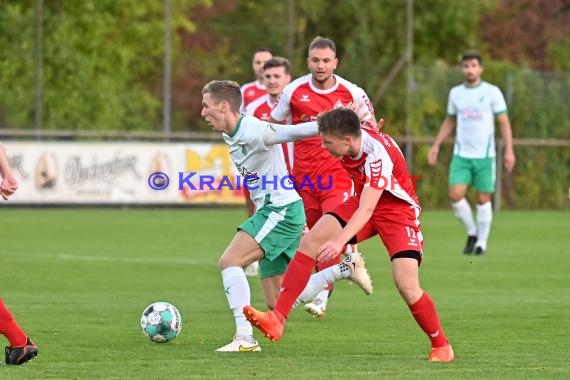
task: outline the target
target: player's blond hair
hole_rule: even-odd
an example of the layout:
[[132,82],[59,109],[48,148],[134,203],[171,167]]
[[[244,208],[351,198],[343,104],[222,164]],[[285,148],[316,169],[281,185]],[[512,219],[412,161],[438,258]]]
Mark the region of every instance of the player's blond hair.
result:
[[203,87],[202,92],[203,95],[209,93],[216,102],[219,103],[222,101],[226,101],[230,106],[232,111],[239,112],[241,105],[242,101],[242,97],[240,89],[240,86],[237,82],[229,80],[215,80],[208,83]]

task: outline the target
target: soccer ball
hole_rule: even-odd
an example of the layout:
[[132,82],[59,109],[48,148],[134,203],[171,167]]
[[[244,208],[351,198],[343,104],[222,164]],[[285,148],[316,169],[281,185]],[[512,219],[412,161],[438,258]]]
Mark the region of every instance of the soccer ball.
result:
[[171,304],[167,302],[157,302],[146,307],[141,316],[140,324],[143,334],[149,338],[152,342],[159,343],[165,343],[171,341],[177,337],[181,330],[182,326],[182,319],[178,310]]

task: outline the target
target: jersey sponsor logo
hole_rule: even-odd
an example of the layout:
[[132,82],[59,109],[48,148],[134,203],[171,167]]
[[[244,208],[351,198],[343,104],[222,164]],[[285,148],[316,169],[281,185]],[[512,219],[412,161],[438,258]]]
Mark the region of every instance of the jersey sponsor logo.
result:
[[309,94],[302,94],[300,100],[302,102],[310,102],[310,99]]

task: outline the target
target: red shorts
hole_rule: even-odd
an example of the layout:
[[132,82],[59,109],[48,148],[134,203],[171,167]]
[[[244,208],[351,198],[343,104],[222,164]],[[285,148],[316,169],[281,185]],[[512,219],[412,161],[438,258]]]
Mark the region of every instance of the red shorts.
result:
[[[359,243],[376,235],[379,235],[391,258],[397,253],[405,251],[414,251],[419,252],[421,260],[422,250],[424,245],[420,227],[419,216],[420,210],[412,206],[407,202],[394,196],[386,190],[382,195],[376,208],[371,218],[355,237],[348,243],[353,244]],[[360,199],[352,195],[345,203],[338,206],[332,213],[337,216],[346,223],[358,208]]]
[[[321,176],[317,178],[310,177],[310,182],[313,186],[313,189],[309,186],[303,186],[303,180],[296,177],[296,181],[297,191],[302,198],[306,215],[307,224],[311,229],[320,218],[323,215],[336,209],[338,205],[349,199],[352,194],[352,189],[346,186],[335,186],[335,173],[333,170],[325,176]],[[346,171],[341,167],[338,175],[347,177]],[[328,182],[332,177],[332,182]]]

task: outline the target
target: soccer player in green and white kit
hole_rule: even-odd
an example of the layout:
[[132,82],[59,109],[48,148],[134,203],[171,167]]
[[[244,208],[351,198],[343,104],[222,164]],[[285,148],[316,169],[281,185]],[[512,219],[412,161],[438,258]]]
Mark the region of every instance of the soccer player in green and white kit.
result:
[[[252,334],[252,326],[243,315],[243,307],[250,304],[250,289],[243,268],[260,259],[260,275],[265,294],[266,303],[272,308],[278,296],[283,275],[299,244],[305,223],[304,209],[301,199],[290,180],[280,143],[317,135],[318,127],[316,122],[294,125],[276,125],[239,113],[242,99],[239,85],[232,81],[211,81],[202,90],[202,116],[214,131],[221,132],[225,141],[229,146],[230,158],[249,187],[251,200],[256,205],[256,213],[238,227],[238,231],[220,259],[223,283],[229,306],[233,313],[236,325],[236,333],[232,342],[215,350],[222,352],[253,352],[262,350]],[[336,279],[347,278],[359,285],[369,295],[372,290],[371,280],[358,253],[352,253],[339,264],[312,276],[318,286],[308,286],[314,295]]]
[[[513,148],[512,133],[505,100],[499,88],[481,79],[483,68],[481,56],[477,53],[465,53],[462,59],[462,72],[466,82],[450,89],[448,100],[447,115],[428,154],[428,160],[431,165],[436,165],[440,145],[451,133],[457,124],[457,130],[453,154],[449,172],[449,195],[454,213],[466,228],[468,238],[463,253],[470,254],[474,251],[479,255],[483,254],[487,248],[487,242],[491,227],[492,215],[491,195],[495,190],[495,118],[499,123],[505,147],[504,156],[504,166],[510,173],[515,165],[515,156]],[[468,186],[474,186],[477,192],[477,225],[474,220],[471,206],[465,198]]]

